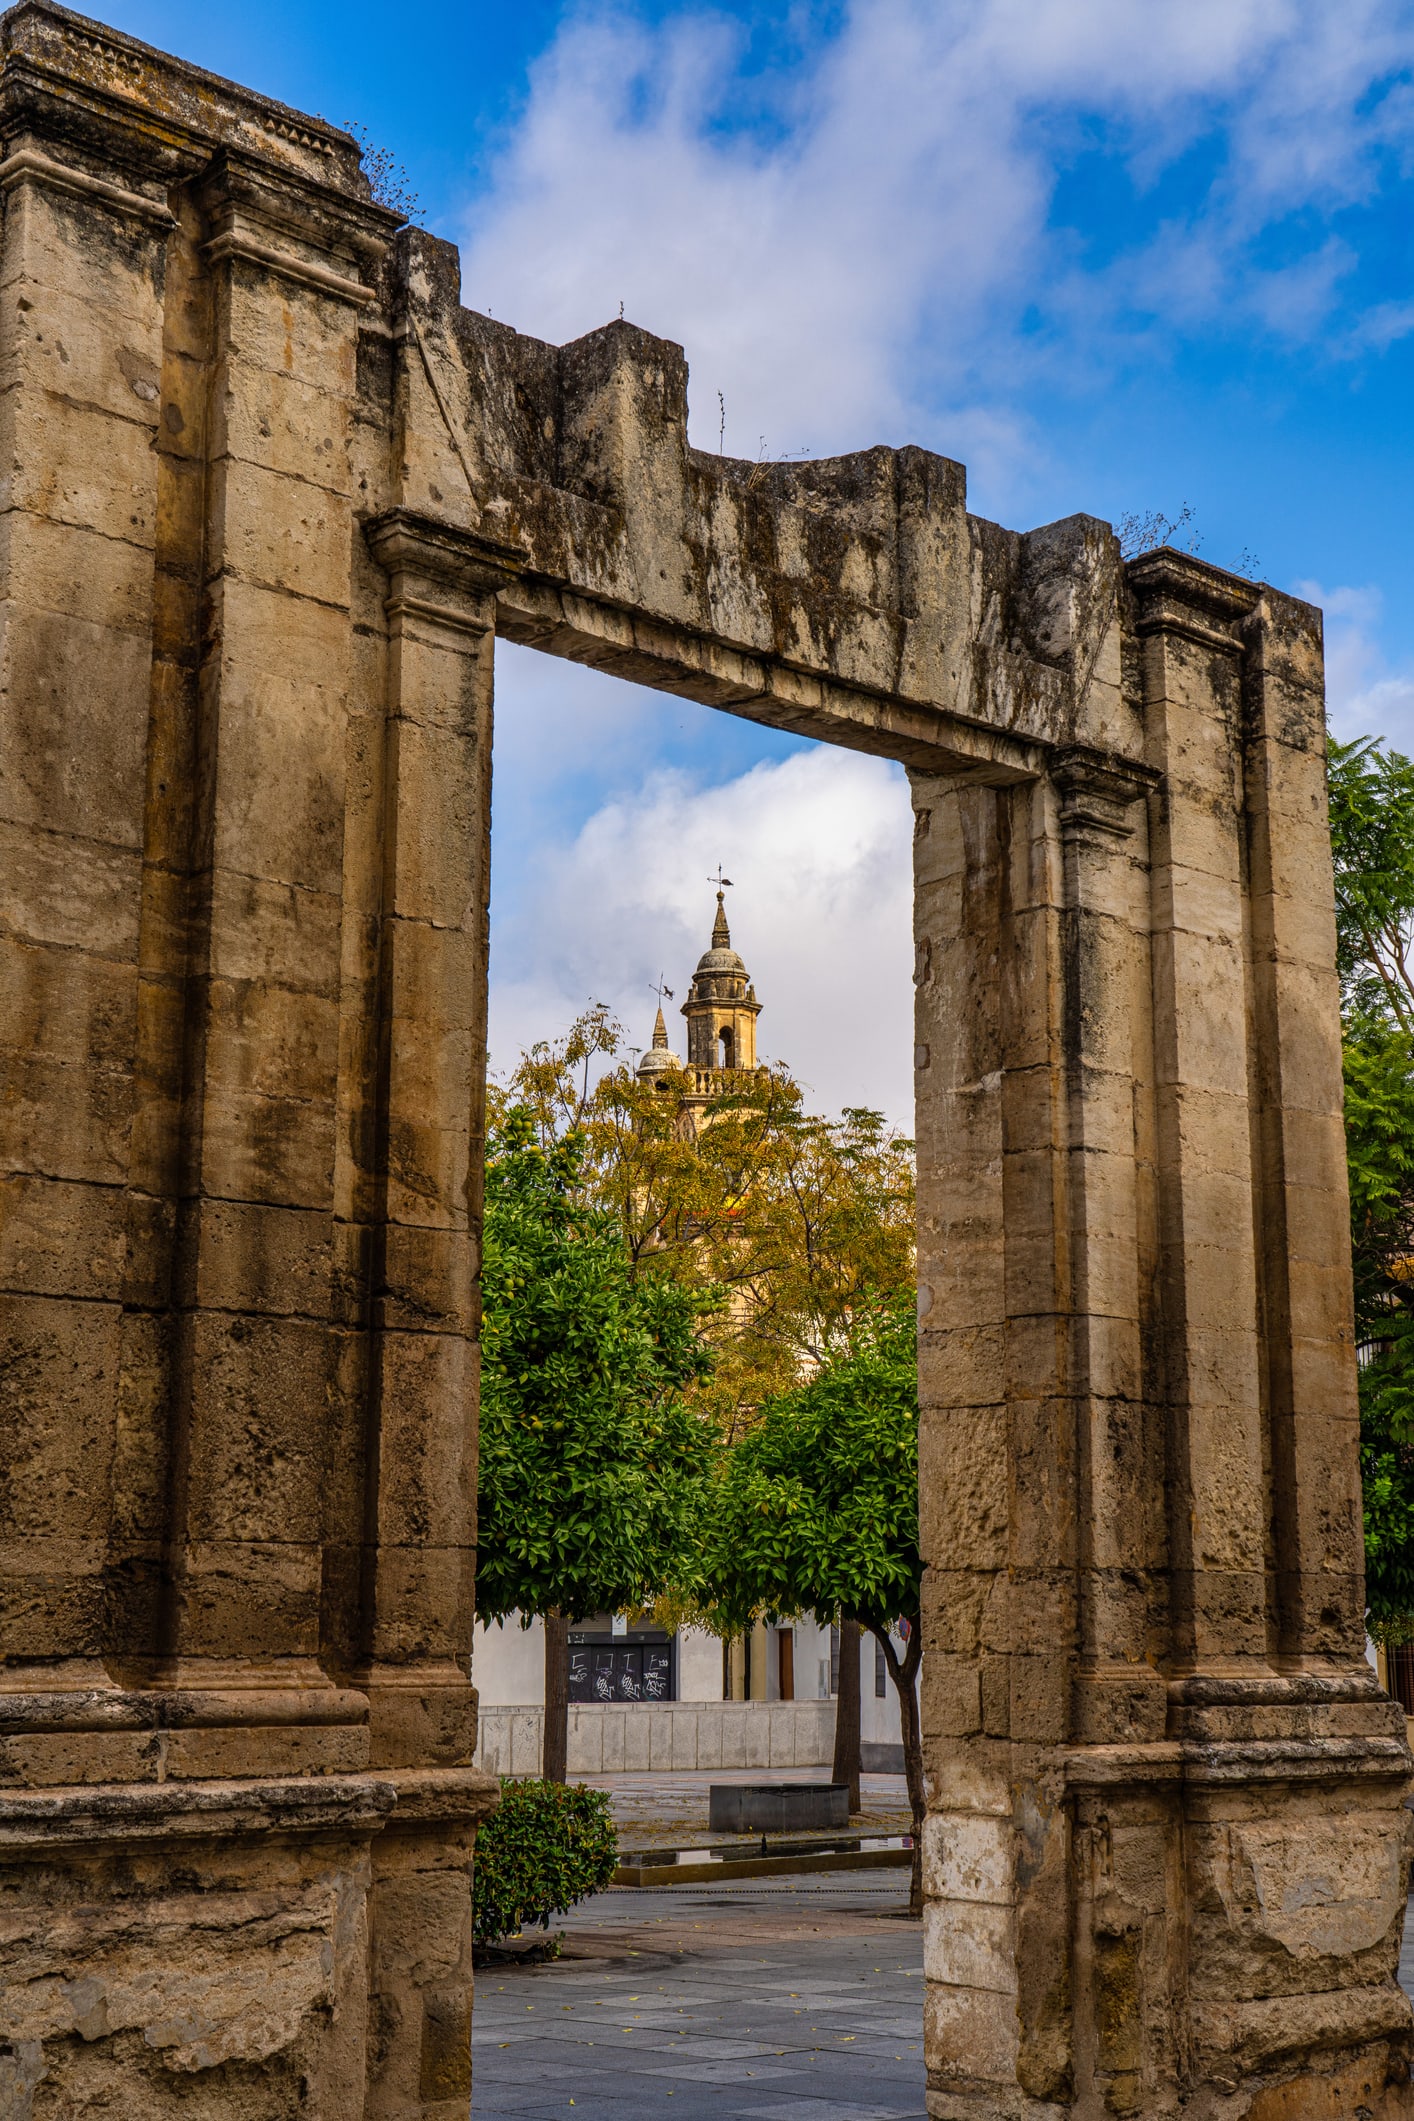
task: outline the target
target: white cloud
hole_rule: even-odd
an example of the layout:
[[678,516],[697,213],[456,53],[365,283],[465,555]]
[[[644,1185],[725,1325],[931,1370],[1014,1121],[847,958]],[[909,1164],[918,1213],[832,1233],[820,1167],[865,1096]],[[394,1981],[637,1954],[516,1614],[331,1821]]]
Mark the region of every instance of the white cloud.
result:
[[[738,33],[710,14],[678,13],[652,29],[627,14],[592,12],[572,19],[534,73],[530,100],[464,244],[464,297],[555,341],[595,328],[618,310],[685,344],[694,367],[694,438],[715,446],[720,387],[732,453],[831,450],[930,434],[958,455],[1016,454],[1033,444],[1024,427],[987,407],[1019,360],[1065,358],[1052,330],[1024,347],[1017,328],[1027,310],[1094,349],[1138,306],[1169,326],[1215,321],[1300,337],[1321,328],[1352,260],[1318,218],[1369,195],[1403,124],[1389,80],[1414,58],[1414,18],[1405,0],[1192,0],[1163,8],[1122,0],[852,0],[840,32],[778,78],[743,86]],[[1057,167],[1096,125],[1128,155],[1128,178],[1142,190],[1197,141],[1220,145],[1192,208],[1141,233],[1107,270],[1077,272],[1072,238],[1049,225]],[[1280,257],[1259,258],[1259,238],[1280,229]],[[1292,217],[1315,208],[1315,224],[1303,233]]]
[[1378,645],[1383,599],[1380,590],[1372,585],[1325,588],[1316,581],[1297,583],[1296,593],[1323,608],[1324,616],[1327,700],[1331,723],[1336,735],[1346,741],[1362,736],[1379,736],[1407,755],[1414,755],[1414,673],[1389,669]]
[[[912,1111],[911,813],[902,769],[843,750],[819,746],[754,768],[721,786],[701,787],[679,772],[650,771],[636,786],[598,807],[567,843],[530,848],[498,842],[496,859],[518,865],[516,904],[492,931],[491,1065],[504,1070],[521,1046],[562,1031],[590,997],[611,1003],[635,1044],[648,1043],[656,1001],[650,989],[662,972],[677,996],[668,1012],[673,1043],[684,1051],[679,1005],[698,957],[708,946],[715,904],[708,878],[721,862],[735,883],[728,897],[732,931],[764,1006],[759,1025],[761,1055],[788,1061],[822,1110],[868,1102],[908,1126]],[[527,727],[536,710],[517,703]]]
[[[1237,332],[1311,344],[1313,360],[1389,342],[1409,329],[1414,307],[1392,298],[1358,315],[1351,296],[1356,238],[1330,216],[1367,200],[1408,146],[1414,0],[1182,0],[849,0],[841,31],[774,78],[743,82],[739,31],[717,16],[680,10],[658,25],[603,9],[572,17],[534,73],[530,96],[463,242],[463,299],[557,343],[625,314],[688,348],[694,440],[717,446],[717,389],[725,392],[729,451],[822,454],[883,441],[927,440],[965,460],[993,487],[1022,478],[1047,446],[1043,426],[1015,409],[1041,363],[1052,378],[1163,356],[1184,331]],[[732,925],[764,1001],[762,1050],[791,1061],[827,1108],[872,1101],[906,1124],[911,1107],[908,816],[902,777],[880,762],[826,749],[759,766],[732,779],[652,769],[674,702],[544,661],[500,686],[492,1035],[494,1062],[563,1027],[590,996],[606,1000],[646,1040],[659,972],[681,993],[711,926],[707,875],[721,858],[737,881]],[[1304,588],[1326,607],[1330,700],[1339,731],[1380,733],[1414,751],[1414,680],[1380,659],[1376,591]],[[1057,172],[1097,140],[1111,156],[1104,179],[1124,191],[1104,225],[1131,231],[1101,263],[1057,215]],[[1179,156],[1208,174],[1170,183]]]

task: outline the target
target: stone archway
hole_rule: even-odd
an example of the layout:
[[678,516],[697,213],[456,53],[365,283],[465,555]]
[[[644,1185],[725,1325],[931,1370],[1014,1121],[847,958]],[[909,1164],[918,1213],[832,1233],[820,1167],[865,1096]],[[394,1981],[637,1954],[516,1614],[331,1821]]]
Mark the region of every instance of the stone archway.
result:
[[927,2094],[935,2116],[1408,2114],[1409,2008],[1393,1980],[1405,1885],[1405,1731],[1366,1665],[1318,613],[1171,551],[1124,565],[1108,526],[1083,516],[1022,536],[969,516],[962,467],[914,448],[762,468],[691,450],[682,351],[623,322],[556,349],[460,308],[456,252],[372,205],[349,137],[36,0],[3,17],[1,362],[8,493],[0,791],[9,1098],[4,1107],[3,1761],[6,2092],[19,2116],[63,2094],[161,2114],[239,2083],[243,2111],[447,2117],[466,2108],[470,1841],[490,1794],[470,1761],[477,1206],[494,639],[520,640],[735,712],[904,761],[915,786],[927,1742],[930,1755]]

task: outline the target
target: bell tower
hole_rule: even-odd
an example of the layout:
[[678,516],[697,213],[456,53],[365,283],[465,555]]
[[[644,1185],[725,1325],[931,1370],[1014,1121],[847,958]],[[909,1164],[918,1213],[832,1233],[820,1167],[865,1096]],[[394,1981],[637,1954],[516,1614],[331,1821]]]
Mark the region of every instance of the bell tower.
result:
[[682,1009],[688,1028],[688,1065],[693,1069],[754,1070],[756,1066],[756,1020],[761,1008],[741,957],[732,949],[722,887],[717,891],[717,911],[709,949],[700,958]]

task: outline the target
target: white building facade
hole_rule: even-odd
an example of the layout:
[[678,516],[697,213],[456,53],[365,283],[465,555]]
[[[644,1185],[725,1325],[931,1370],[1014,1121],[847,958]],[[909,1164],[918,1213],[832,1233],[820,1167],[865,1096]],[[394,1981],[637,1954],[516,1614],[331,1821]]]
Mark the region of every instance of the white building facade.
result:
[[[756,1626],[747,1645],[725,1645],[703,1629],[683,1628],[670,1638],[636,1630],[591,1622],[571,1629],[571,1665],[586,1652],[597,1659],[601,1691],[571,1699],[568,1770],[573,1775],[658,1770],[830,1767],[833,1755],[839,1653],[837,1631],[809,1616],[789,1624]],[[538,1617],[523,1628],[515,1618],[476,1626],[474,1668],[479,1694],[480,1734],[476,1763],[492,1772],[534,1775],[540,1771],[544,1702],[544,1628]],[[899,1703],[874,1637],[863,1632],[860,1644],[861,1763],[865,1772],[903,1772]],[[667,1648],[669,1687],[650,1698],[617,1692],[617,1672],[635,1681],[633,1651]]]

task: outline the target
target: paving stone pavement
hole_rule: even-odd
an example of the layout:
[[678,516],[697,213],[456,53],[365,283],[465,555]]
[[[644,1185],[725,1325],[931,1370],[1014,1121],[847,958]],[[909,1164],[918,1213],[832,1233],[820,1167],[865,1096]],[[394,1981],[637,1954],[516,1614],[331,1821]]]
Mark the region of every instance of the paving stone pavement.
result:
[[[576,2121],[924,2121],[921,1927],[905,1918],[899,1880],[841,1883],[817,1873],[797,1879],[598,1894],[564,1919],[566,1957],[542,1967],[486,1967],[478,1974],[473,2044],[475,2121],[542,2121],[574,2113]],[[1400,1983],[1414,1996],[1414,1915],[1410,1909],[1399,1968]]]
[[921,1925],[906,1918],[906,1882],[891,1875],[852,1883],[821,1873],[792,1879],[742,1881],[710,1887],[611,1891],[588,1900],[564,1919],[566,1957],[541,1967],[485,1967],[478,1973],[473,2041],[475,2121],[535,2121],[574,2114],[574,2121],[835,2121],[924,2121]]

